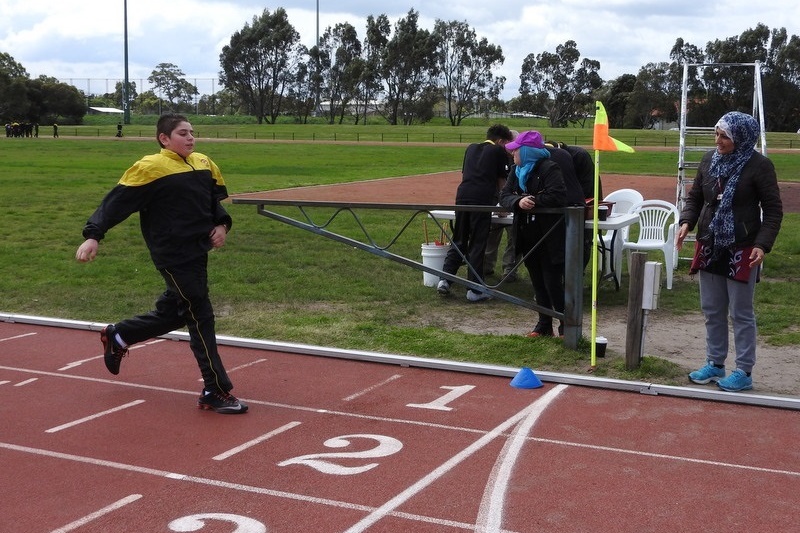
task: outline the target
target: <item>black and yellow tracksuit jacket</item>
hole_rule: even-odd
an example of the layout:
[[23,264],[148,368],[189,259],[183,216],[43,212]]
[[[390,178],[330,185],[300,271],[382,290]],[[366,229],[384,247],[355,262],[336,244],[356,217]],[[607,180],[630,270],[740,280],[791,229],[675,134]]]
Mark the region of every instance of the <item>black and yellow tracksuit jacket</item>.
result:
[[171,150],[161,149],[160,153],[145,156],[126,171],[118,183],[106,196],[87,222],[83,231],[84,238],[102,239],[108,230],[126,219],[135,212],[139,212],[141,231],[155,266],[160,269],[169,266],[185,263],[207,253],[211,248],[209,234],[216,225],[224,224],[230,229],[233,220],[219,203],[228,196],[226,187],[220,171],[216,164],[203,154],[193,153],[184,159]]

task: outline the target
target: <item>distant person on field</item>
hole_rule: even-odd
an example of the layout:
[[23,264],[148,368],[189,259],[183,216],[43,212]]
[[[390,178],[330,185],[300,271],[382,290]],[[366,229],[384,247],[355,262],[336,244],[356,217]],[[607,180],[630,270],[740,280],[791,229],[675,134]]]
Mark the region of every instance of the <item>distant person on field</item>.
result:
[[[512,138],[511,131],[507,126],[498,124],[488,128],[485,142],[470,144],[466,149],[462,166],[462,180],[458,187],[455,201],[456,205],[473,205],[492,206],[497,204],[499,191],[508,171],[508,156],[504,147]],[[459,251],[465,255],[468,263],[472,268],[468,269],[467,280],[483,283],[485,254],[491,223],[492,212],[475,212],[457,210],[455,216],[452,243],[444,262],[443,271],[449,274],[455,274],[464,263]],[[489,294],[469,289],[466,296],[469,301],[478,302],[489,298]],[[442,278],[437,285],[437,291],[441,294],[450,294],[450,282]]]
[[[756,362],[757,328],[754,307],[754,294],[764,257],[772,248],[781,226],[783,213],[779,187],[773,163],[754,149],[760,130],[758,122],[750,115],[739,112],[728,112],[715,125],[715,149],[706,153],[702,159],[679,220],[680,227],[676,237],[676,245],[679,249],[690,230],[696,227],[695,254],[690,267],[690,273],[699,273],[700,305],[705,318],[706,334],[706,365],[689,374],[689,379],[696,384],[716,383],[722,390],[734,392],[752,389],[753,381],[751,373]],[[732,324],[736,369],[727,376],[725,368],[729,347],[729,317]]]
[[59,136],[58,129],[58,125],[59,124],[55,123],[53,125],[53,136],[54,138],[58,138]]
[[213,309],[209,297],[207,265],[209,251],[224,245],[233,221],[219,202],[227,197],[227,189],[219,168],[206,156],[194,151],[195,141],[191,124],[182,115],[169,114],[159,117],[156,132],[161,151],[141,159],[125,172],[119,182],[105,197],[83,229],[84,242],[76,251],[76,259],[81,262],[92,261],[97,255],[99,243],[109,230],[135,213],[139,213],[141,230],[153,262],[166,283],[166,290],[158,298],[153,311],[106,326],[101,332],[106,367],[113,374],[118,375],[121,361],[131,345],[166,334],[181,327],[188,328],[191,349],[198,363],[205,386],[197,402],[200,408],[226,414],[245,413],[249,407],[229,393],[233,387],[218,353]]
[[120,121],[117,125],[117,130],[116,137],[123,137],[123,126],[121,122]]

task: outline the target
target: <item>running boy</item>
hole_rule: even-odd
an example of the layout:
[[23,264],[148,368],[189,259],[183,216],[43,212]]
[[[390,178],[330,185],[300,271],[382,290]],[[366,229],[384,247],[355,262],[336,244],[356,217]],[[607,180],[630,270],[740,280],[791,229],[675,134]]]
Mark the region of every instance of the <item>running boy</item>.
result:
[[226,414],[245,413],[249,407],[229,393],[233,389],[217,350],[214,313],[209,297],[207,278],[208,251],[224,245],[233,221],[220,203],[227,195],[227,190],[219,169],[207,156],[194,152],[195,141],[192,127],[185,117],[177,114],[165,114],[158,119],[156,137],[161,149],[159,153],[145,156],[127,170],[117,184],[104,198],[83,229],[84,241],[76,251],[76,259],[81,262],[91,261],[97,256],[99,242],[110,229],[139,211],[141,231],[154,264],[166,282],[166,290],[157,300],[153,311],[107,326],[101,332],[106,367],[114,375],[118,374],[121,360],[128,352],[129,346],[167,333],[184,326],[188,329],[191,347],[203,377],[204,388],[197,402],[200,408]]

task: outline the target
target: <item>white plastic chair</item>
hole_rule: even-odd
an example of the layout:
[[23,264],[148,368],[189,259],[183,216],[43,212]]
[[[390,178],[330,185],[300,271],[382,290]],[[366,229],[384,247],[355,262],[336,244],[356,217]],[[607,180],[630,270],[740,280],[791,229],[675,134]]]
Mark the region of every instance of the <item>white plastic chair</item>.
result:
[[[617,286],[619,286],[621,280],[622,260],[622,243],[626,241],[628,236],[629,228],[626,227],[616,232],[612,231],[605,231],[599,236],[602,241],[602,250],[614,250],[613,257],[605,257],[603,276],[611,274],[613,265],[613,270],[616,280]],[[626,188],[617,190],[610,193],[604,198],[604,201],[613,202],[612,213],[623,214],[628,213],[633,206],[643,201],[644,199],[641,193],[633,189]],[[616,239],[615,240],[612,248],[612,239]]]
[[622,243],[623,253],[626,249],[629,253],[633,251],[659,251],[663,252],[666,275],[666,289],[672,289],[673,272],[677,266],[677,252],[674,241],[679,219],[679,213],[676,206],[668,202],[660,200],[645,200],[631,207],[630,212],[639,214],[639,231],[638,240],[634,242],[628,240]]

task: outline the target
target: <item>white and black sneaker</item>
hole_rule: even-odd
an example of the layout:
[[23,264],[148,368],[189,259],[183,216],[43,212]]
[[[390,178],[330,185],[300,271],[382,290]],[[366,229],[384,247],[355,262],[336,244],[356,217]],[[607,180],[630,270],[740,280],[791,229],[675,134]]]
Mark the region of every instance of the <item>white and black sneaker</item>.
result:
[[114,325],[108,325],[101,330],[101,340],[104,350],[104,361],[107,368],[112,375],[118,375],[120,370],[121,359],[128,354],[128,349],[120,346],[115,339],[116,331]]
[[471,289],[467,291],[466,296],[467,300],[474,303],[484,301],[492,298],[490,295],[486,293],[475,291]]
[[450,293],[450,283],[446,280],[443,279],[438,282],[437,289],[438,293],[441,294],[446,295]]
[[248,406],[229,393],[219,391],[215,392],[209,392],[204,390],[198,400],[198,407],[203,410],[212,410],[218,413],[225,414],[241,414],[247,412]]

